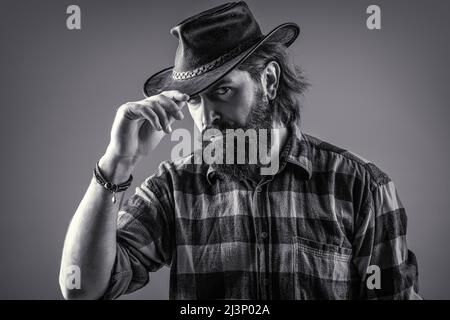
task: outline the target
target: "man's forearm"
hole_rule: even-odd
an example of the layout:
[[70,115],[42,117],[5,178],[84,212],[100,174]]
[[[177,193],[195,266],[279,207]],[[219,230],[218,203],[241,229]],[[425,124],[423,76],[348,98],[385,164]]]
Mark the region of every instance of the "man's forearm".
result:
[[[123,192],[116,194],[117,199],[116,203],[111,203],[112,194],[99,184],[93,177],[90,184],[71,221],[65,240],[60,273],[60,286],[65,299],[96,299],[101,297],[105,291],[109,282],[116,253],[116,235],[118,210],[123,198]],[[114,183],[121,183],[127,180],[135,165],[106,155],[100,159],[99,165],[100,169],[106,178]],[[77,289],[66,285],[74,265],[80,269],[80,284],[81,288]]]

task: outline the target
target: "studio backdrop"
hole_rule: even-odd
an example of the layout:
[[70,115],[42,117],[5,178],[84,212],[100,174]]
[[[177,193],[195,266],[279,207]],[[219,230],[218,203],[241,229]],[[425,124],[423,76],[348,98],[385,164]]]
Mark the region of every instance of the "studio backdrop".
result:
[[[0,129],[1,149],[0,284],[0,299],[61,299],[58,277],[64,238],[68,225],[92,177],[92,168],[105,151],[115,113],[123,102],[143,99],[142,84],[149,75],[172,63],[177,42],[168,30],[187,17],[224,2],[215,0],[143,0],[121,1],[99,0],[49,1],[0,0]],[[297,64],[303,68],[311,85],[304,98],[302,113],[302,131],[352,151],[372,161],[387,173],[395,183],[408,216],[408,247],[416,254],[419,265],[420,295],[426,299],[450,299],[450,232],[450,173],[449,122],[450,62],[450,2],[446,0],[385,1],[247,0],[264,33],[283,22],[292,20],[302,28],[299,38],[289,49]],[[133,174],[135,179],[126,197],[147,177],[154,173],[159,163],[169,158],[174,143],[167,135],[152,155],[141,162]],[[169,290],[169,268],[164,268],[150,276],[149,286],[122,299],[167,299]],[[80,10],[79,26],[70,27],[68,8],[75,4]],[[379,26],[370,25],[368,7],[375,4],[380,10]],[[194,124],[185,109],[185,118],[173,128],[193,130]]]

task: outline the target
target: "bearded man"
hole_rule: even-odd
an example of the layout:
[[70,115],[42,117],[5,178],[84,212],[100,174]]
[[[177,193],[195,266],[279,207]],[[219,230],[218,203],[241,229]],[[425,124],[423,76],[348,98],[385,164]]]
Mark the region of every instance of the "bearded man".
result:
[[[300,69],[290,62],[286,49],[296,40],[300,29],[295,23],[284,23],[264,35],[245,2],[224,4],[186,19],[170,31],[179,40],[174,65],[151,76],[144,84],[146,99],[119,106],[112,128],[110,144],[94,170],[94,175],[69,227],[63,253],[60,281],[64,297],[70,299],[113,299],[141,288],[149,282],[149,273],[170,265],[170,299],[419,299],[417,263],[414,254],[406,246],[406,214],[393,183],[387,175],[372,163],[350,152],[302,132],[300,128],[300,97],[308,86]],[[153,147],[163,134],[171,132],[171,122],[183,119],[182,109],[186,106],[202,136],[203,147],[186,157],[163,162],[155,174],[147,178],[122,205],[123,191],[131,184],[133,168],[148,152],[151,157]],[[210,156],[216,160],[231,152],[231,160],[237,160],[239,151],[244,151],[244,161],[199,163],[194,160],[205,149],[220,145]],[[78,265],[82,273],[82,287],[77,289],[66,288],[65,269]],[[230,131],[245,133],[254,130],[255,134],[242,145],[234,144],[230,150],[226,142]],[[256,146],[266,146],[264,159],[250,163],[249,151]],[[272,172],[263,171],[274,162],[278,164]],[[235,135],[230,139],[236,143],[241,137]]]

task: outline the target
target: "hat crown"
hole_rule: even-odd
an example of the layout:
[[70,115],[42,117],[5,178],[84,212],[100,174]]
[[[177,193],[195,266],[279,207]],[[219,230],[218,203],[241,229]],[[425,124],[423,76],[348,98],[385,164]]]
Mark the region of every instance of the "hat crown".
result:
[[171,34],[178,38],[178,46],[175,57],[174,70],[177,72],[185,72],[197,69],[210,63],[228,53],[240,47],[244,50],[263,37],[259,26],[250,10],[245,2],[241,1],[226,4],[207,10],[185,20],[180,23],[171,30]]

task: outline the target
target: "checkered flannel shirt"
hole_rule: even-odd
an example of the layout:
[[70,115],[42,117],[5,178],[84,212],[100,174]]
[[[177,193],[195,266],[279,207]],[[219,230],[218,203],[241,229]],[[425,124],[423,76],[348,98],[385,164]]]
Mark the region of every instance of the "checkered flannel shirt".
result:
[[149,282],[149,274],[165,266],[170,266],[170,299],[419,299],[417,262],[414,254],[408,250],[406,240],[407,218],[396,188],[390,178],[375,165],[350,152],[301,132],[298,125],[293,125],[281,155],[280,168],[277,174],[266,177],[257,184],[247,180],[239,181],[220,175],[208,164],[197,164],[192,160],[198,153],[173,161],[163,162],[156,173],[145,180],[120,208],[117,229],[117,252],[109,286],[103,296],[107,299],[113,299],[141,288]]

